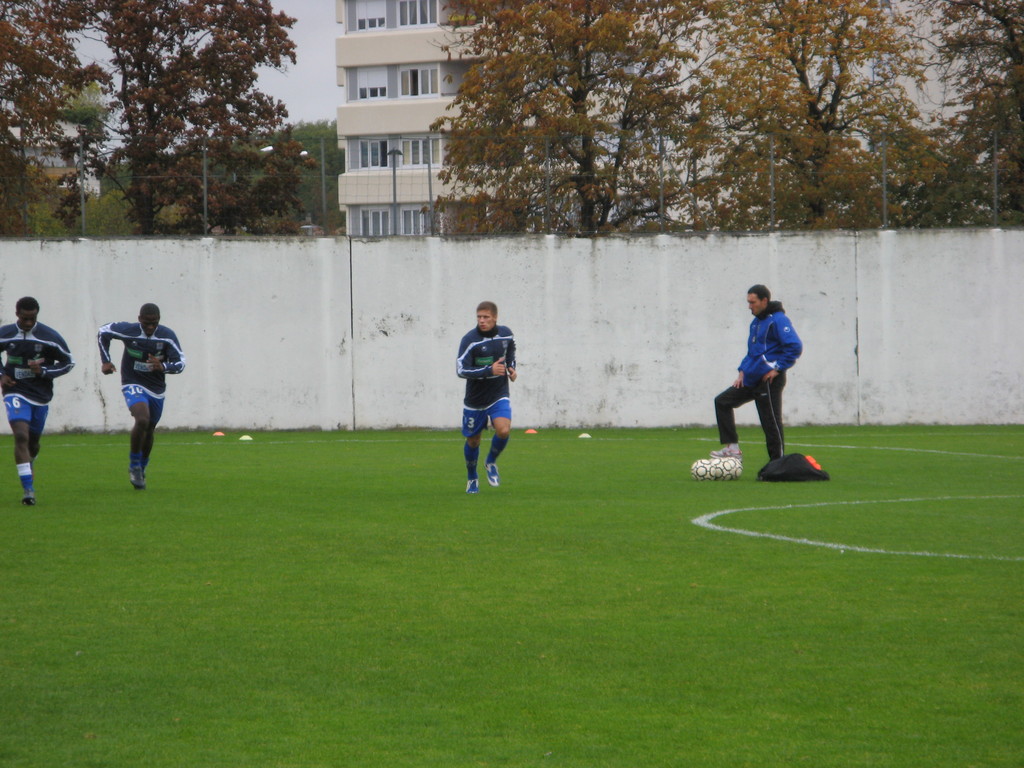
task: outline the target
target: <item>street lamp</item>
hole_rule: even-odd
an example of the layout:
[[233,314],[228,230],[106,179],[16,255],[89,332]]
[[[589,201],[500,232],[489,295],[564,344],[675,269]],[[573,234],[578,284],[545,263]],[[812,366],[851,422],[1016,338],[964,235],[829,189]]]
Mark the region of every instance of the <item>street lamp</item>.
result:
[[393,196],[392,197],[392,216],[391,235],[398,235],[398,215],[397,192],[397,172],[398,158],[404,155],[400,150],[396,148],[391,150],[387,153],[391,159]]

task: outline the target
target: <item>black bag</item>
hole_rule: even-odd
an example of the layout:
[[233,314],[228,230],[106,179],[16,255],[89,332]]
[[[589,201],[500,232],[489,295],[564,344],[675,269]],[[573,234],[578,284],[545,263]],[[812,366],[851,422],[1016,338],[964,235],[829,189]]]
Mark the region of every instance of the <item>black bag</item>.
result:
[[817,462],[812,463],[813,459],[798,453],[791,453],[771,461],[760,469],[757,477],[759,481],[779,482],[792,481],[821,481],[830,480],[829,474],[817,466]]

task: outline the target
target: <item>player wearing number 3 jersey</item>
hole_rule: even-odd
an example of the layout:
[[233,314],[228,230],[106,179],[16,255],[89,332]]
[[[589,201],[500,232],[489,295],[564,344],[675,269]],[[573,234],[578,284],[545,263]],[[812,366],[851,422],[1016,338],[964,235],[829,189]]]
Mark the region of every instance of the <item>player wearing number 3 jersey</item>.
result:
[[467,493],[474,494],[479,492],[478,462],[482,433],[489,421],[495,432],[485,462],[485,470],[488,483],[493,486],[501,485],[496,461],[507,445],[510,435],[512,413],[509,397],[509,381],[516,381],[516,347],[512,331],[508,327],[497,324],[498,308],[493,302],[486,301],[479,304],[477,310],[477,326],[463,337],[460,344],[456,368],[457,376],[466,379],[463,415],[462,433],[465,438],[464,453],[467,471]]
[[36,502],[34,484],[34,462],[40,450],[40,443],[53,393],[53,380],[69,372],[74,366],[74,361],[65,341],[57,331],[37,321],[39,304],[33,297],[23,297],[16,304],[17,322],[0,327],[0,348],[5,354],[0,379],[7,416],[14,438],[14,457],[23,492],[22,504],[33,506]]
[[110,344],[112,340],[122,341],[124,348],[121,363],[122,392],[134,422],[130,438],[129,481],[138,491],[146,488],[146,471],[153,445],[155,429],[162,415],[166,387],[165,375],[181,373],[185,366],[185,356],[174,331],[160,324],[160,309],[156,304],[149,303],[142,305],[137,322],[113,322],[101,327],[97,334],[103,374],[111,374],[117,370],[110,356]]

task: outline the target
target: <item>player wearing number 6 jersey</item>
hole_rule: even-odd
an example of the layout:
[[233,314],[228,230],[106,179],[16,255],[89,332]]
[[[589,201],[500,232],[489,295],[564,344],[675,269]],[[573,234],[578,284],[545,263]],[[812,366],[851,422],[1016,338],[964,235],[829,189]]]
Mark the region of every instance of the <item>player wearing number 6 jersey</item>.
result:
[[22,504],[34,505],[36,501],[34,486],[33,463],[40,450],[40,443],[53,393],[53,380],[69,372],[74,366],[74,361],[65,341],[57,331],[36,321],[40,306],[33,297],[22,297],[16,304],[16,322],[0,328],[0,347],[5,353],[0,379],[7,416],[14,438],[14,457],[23,492]]
[[112,340],[122,341],[124,348],[121,364],[122,391],[134,422],[130,438],[129,481],[138,491],[146,488],[146,471],[153,445],[155,430],[162,415],[166,387],[165,375],[181,373],[185,366],[185,356],[174,331],[160,324],[160,309],[156,304],[149,303],[142,305],[137,322],[113,322],[101,327],[97,334],[103,374],[111,374],[117,370],[111,358],[109,348]]

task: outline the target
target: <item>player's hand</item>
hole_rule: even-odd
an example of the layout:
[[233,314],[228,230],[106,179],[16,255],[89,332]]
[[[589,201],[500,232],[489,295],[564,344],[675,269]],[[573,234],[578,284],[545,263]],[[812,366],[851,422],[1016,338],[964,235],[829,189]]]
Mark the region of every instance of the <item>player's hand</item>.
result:
[[41,358],[36,358],[28,361],[28,365],[35,375],[40,376],[42,375],[42,368],[45,361]]
[[738,389],[744,387],[744,379],[742,374],[740,374],[733,383],[733,387]]
[[101,370],[104,375],[108,375],[113,373],[117,370],[113,362],[104,362],[101,367]]
[[148,356],[147,362],[149,363],[151,371],[159,371],[163,370],[163,360],[160,358],[152,354]]
[[516,368],[512,367],[507,367],[508,376],[511,381],[515,381],[517,377],[517,373]]
[[493,376],[501,376],[506,375],[507,369],[504,360],[506,359],[503,357],[494,363],[491,368]]
[[773,380],[777,377],[779,372],[773,368],[762,377],[762,381],[769,382]]
[[16,383],[14,379],[6,374],[2,374],[0,377],[0,386],[7,388],[8,387],[13,387]]

